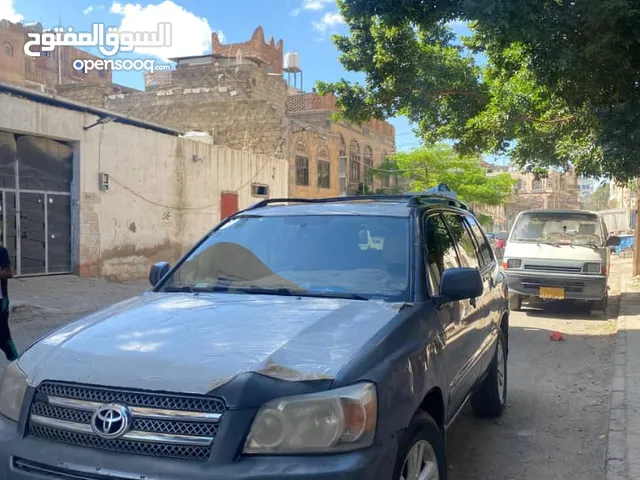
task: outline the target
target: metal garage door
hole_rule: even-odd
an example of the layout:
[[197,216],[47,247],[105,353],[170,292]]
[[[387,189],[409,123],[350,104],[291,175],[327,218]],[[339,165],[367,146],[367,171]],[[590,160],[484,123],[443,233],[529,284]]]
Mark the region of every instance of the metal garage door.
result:
[[9,251],[17,275],[37,275],[57,273],[67,273],[72,270],[71,247],[71,210],[70,193],[73,151],[71,147],[61,142],[44,138],[0,132],[0,190],[2,194],[0,205],[2,232],[2,241]]

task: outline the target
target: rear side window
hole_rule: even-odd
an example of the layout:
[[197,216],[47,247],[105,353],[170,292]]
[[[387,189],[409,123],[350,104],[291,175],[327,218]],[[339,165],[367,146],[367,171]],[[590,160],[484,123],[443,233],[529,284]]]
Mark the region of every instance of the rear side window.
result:
[[494,259],[493,252],[489,243],[486,237],[483,233],[482,229],[475,218],[471,217],[467,217],[467,221],[469,224],[476,240],[481,258],[481,263],[485,266],[491,263]]
[[425,237],[426,241],[428,276],[430,288],[433,296],[439,293],[441,277],[445,270],[452,268],[458,268],[460,264],[456,253],[455,244],[441,216],[436,214],[428,217],[425,223]]
[[463,266],[474,268],[480,268],[480,263],[475,246],[474,241],[462,217],[455,214],[445,214],[444,216],[450,231],[462,257]]

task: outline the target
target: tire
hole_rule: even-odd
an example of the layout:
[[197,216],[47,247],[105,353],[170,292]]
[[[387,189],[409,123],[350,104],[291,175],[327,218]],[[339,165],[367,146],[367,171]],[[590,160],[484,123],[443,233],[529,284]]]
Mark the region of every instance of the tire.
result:
[[[506,404],[507,392],[507,366],[508,350],[504,333],[500,330],[498,336],[496,352],[488,370],[486,377],[471,397],[471,404],[475,414],[479,417],[499,417],[503,412]],[[501,373],[498,366],[502,364]]]
[[510,310],[513,311],[521,311],[522,305],[522,298],[520,295],[516,294],[509,294],[509,300]]
[[604,297],[599,300],[592,301],[591,304],[590,308],[592,312],[595,311],[604,311],[606,312],[608,305],[608,295],[605,293]]
[[[423,448],[423,458],[427,459],[431,458],[430,466],[432,473],[438,476],[426,476],[425,478],[429,480],[446,480],[447,475],[445,458],[444,437],[433,418],[425,412],[421,411],[415,414],[400,443],[393,476],[393,480],[406,480],[410,478],[419,478],[408,476],[408,461],[411,455],[415,454],[417,449]],[[426,463],[420,467],[426,469]]]

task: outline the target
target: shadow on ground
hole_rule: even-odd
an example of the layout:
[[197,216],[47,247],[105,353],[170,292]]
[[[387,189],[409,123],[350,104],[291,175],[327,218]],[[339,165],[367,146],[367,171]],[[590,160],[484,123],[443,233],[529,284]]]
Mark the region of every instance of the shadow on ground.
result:
[[[501,418],[488,420],[475,418],[467,406],[449,432],[447,450],[450,480],[519,480],[592,479],[603,478],[606,443],[614,329],[615,323],[608,320],[617,314],[617,296],[604,316],[591,316],[587,310],[577,310],[574,305],[553,302],[545,306],[544,310],[525,310],[512,314],[510,333],[510,354],[508,366],[508,407]],[[564,342],[550,342],[550,333],[557,330],[563,332]]]

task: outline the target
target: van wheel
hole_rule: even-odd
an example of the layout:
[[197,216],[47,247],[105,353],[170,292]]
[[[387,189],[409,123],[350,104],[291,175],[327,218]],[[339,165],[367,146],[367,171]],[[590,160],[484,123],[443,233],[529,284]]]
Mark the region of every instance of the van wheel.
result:
[[417,412],[413,418],[399,446],[393,478],[395,480],[446,480],[446,467],[443,435],[433,418],[425,412]]
[[606,310],[608,306],[608,295],[606,294],[605,293],[604,297],[599,300],[592,301],[591,303],[591,307],[590,308],[592,312],[595,311],[606,311]]
[[518,294],[509,294],[509,298],[510,310],[513,311],[520,311],[522,307],[522,297]]
[[503,412],[506,404],[507,390],[507,355],[506,340],[503,332],[499,329],[496,351],[488,371],[487,375],[477,390],[471,397],[471,403],[475,414],[480,417],[495,417],[500,416]]

